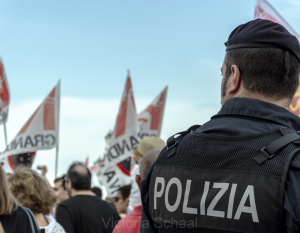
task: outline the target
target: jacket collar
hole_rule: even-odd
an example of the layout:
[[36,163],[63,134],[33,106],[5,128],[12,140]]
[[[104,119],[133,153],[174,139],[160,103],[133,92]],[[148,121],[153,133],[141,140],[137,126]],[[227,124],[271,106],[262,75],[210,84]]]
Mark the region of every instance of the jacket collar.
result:
[[141,216],[141,213],[142,205],[137,205],[139,206],[135,206],[134,208],[130,213],[131,215],[136,216]]
[[221,109],[218,114],[214,115],[211,119],[222,117],[226,115],[236,115],[249,117],[253,117],[267,120],[275,122],[279,124],[290,128],[299,131],[300,129],[300,118],[284,108],[274,104],[256,99],[246,98],[233,98],[226,101],[223,105]]

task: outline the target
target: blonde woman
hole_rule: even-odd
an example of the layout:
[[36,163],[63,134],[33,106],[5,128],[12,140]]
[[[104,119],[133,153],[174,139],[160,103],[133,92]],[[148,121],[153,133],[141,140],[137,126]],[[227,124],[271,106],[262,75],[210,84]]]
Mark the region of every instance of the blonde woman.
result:
[[63,233],[65,232],[61,226],[57,223],[53,217],[49,215],[51,210],[56,202],[56,198],[53,190],[47,180],[35,171],[29,168],[23,167],[19,167],[14,174],[11,175],[8,179],[9,186],[12,193],[21,205],[30,209],[33,213],[37,223],[40,229],[47,233],[57,233],[55,232]]
[[6,179],[7,178],[0,162],[0,233],[7,233],[34,232],[38,233],[38,229],[36,223],[33,218],[31,214],[25,209],[18,206],[18,203],[11,193],[8,187]]

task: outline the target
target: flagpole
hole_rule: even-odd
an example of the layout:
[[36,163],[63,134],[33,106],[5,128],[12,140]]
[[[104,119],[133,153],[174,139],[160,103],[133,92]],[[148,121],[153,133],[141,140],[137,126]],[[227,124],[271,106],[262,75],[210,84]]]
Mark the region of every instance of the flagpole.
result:
[[55,178],[57,178],[57,174],[58,164],[58,157],[59,147],[57,144],[56,149],[56,156],[55,169]]
[[60,93],[61,95],[60,90],[60,79],[59,81],[59,94],[58,109],[58,115],[57,130],[57,139],[56,154],[55,169],[55,178],[57,178],[58,164],[59,147],[59,129],[60,113]]
[[7,135],[6,124],[4,121],[3,126],[4,131],[5,143],[6,148],[7,146]]

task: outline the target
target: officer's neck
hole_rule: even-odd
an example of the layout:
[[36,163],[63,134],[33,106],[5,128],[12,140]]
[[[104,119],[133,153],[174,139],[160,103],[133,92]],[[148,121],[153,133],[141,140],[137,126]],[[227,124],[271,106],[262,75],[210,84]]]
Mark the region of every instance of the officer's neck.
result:
[[286,109],[288,109],[290,104],[290,102],[287,98],[278,100],[271,98],[265,96],[257,93],[251,93],[244,91],[239,93],[238,93],[234,96],[233,97],[247,98],[256,99],[271,103],[277,105]]

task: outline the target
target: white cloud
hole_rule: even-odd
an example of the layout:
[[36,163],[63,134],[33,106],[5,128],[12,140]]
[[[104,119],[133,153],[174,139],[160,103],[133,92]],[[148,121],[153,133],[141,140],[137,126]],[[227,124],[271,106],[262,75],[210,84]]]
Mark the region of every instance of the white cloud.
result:
[[[115,120],[119,105],[119,99],[95,99],[68,97],[62,96],[61,101],[60,128],[60,139],[59,158],[58,175],[65,173],[69,165],[74,161],[85,161],[86,157],[89,156],[90,165],[102,154],[104,147],[104,137],[108,130],[114,127]],[[215,114],[219,110],[218,106],[214,106],[208,107],[204,100],[196,105],[192,103],[181,103],[167,102],[164,118],[161,137],[165,140],[174,133],[184,130],[195,124],[202,124],[209,120],[211,115]],[[15,105],[11,106],[7,125],[8,135],[8,143],[15,136],[30,116],[38,106],[42,100],[25,100]],[[36,169],[37,165],[42,165],[44,164],[48,166],[48,172],[47,176],[50,182],[54,180],[55,164],[55,149],[44,151],[38,151],[36,159],[32,168]],[[143,110],[153,99],[143,98],[145,99],[137,99],[136,103],[139,111]],[[4,150],[4,140],[0,149]]]
[[293,5],[300,6],[300,1],[298,0],[288,0],[288,4],[289,3]]

